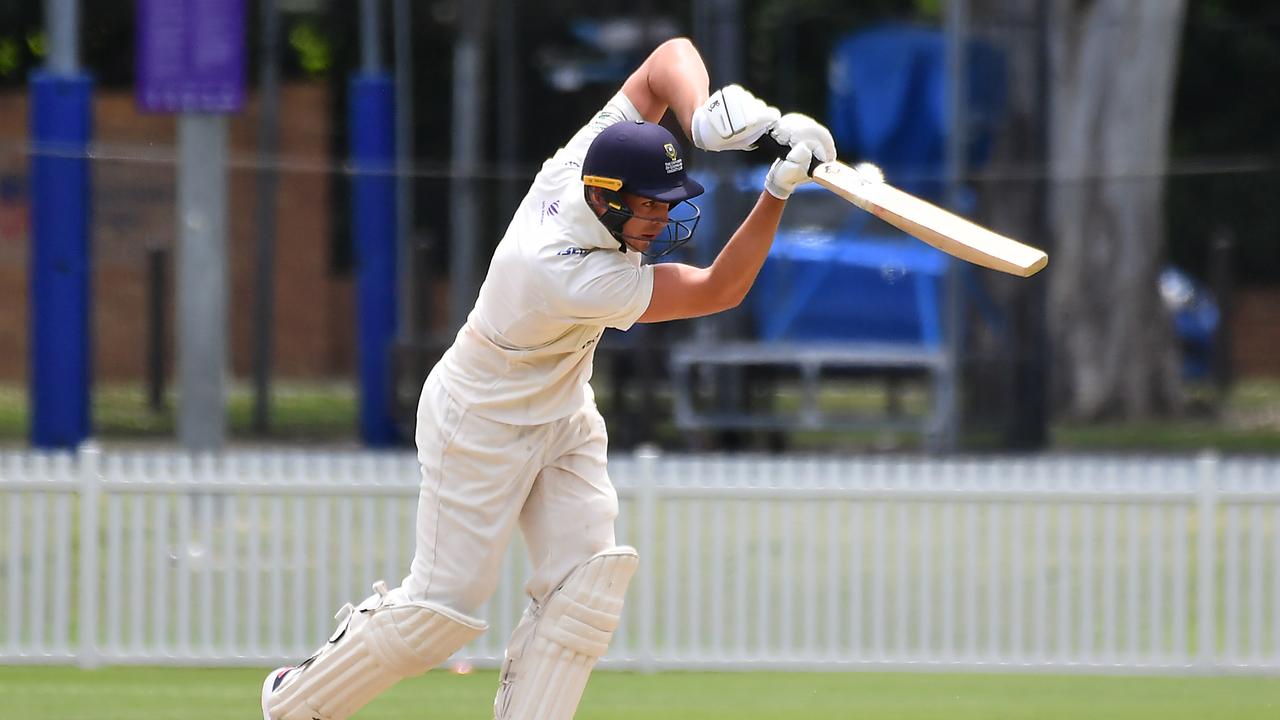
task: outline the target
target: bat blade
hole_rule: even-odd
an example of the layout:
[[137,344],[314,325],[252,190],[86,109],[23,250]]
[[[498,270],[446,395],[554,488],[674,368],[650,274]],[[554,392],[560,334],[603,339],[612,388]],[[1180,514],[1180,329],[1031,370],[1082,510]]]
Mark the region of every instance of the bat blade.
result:
[[974,264],[1022,277],[1029,277],[1044,268],[1049,260],[1045,252],[994,232],[883,182],[869,182],[854,169],[840,162],[828,162],[817,166],[811,174],[817,183],[877,217],[950,255]]

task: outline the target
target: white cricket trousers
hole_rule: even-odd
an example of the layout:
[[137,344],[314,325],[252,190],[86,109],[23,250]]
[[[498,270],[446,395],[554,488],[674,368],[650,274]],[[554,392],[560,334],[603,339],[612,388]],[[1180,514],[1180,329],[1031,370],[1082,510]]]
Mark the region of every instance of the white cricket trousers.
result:
[[416,527],[416,549],[410,573],[401,584],[409,599],[431,601],[470,615],[493,594],[499,580],[501,560],[518,521],[535,571],[525,588],[530,597],[540,601],[578,565],[615,545],[614,524],[618,511],[617,497],[606,469],[607,434],[591,393],[581,409],[571,416],[547,424],[526,426],[509,425],[475,416],[446,393],[434,370],[425,382],[417,410],[416,442],[422,477]]

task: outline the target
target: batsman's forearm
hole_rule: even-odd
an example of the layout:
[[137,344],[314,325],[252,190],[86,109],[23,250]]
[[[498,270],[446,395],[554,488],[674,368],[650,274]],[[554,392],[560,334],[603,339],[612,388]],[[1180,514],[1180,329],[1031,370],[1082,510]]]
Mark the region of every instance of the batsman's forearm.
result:
[[693,111],[706,100],[709,94],[709,76],[703,60],[692,42],[685,38],[676,38],[667,41],[655,49],[624,85],[624,91],[647,121],[658,121],[669,107],[678,120],[686,135],[690,137],[690,127]]
[[731,307],[740,304],[754,282],[768,254],[777,231],[786,203],[764,191],[750,213],[719,254],[709,269],[712,285],[723,290],[726,304]]

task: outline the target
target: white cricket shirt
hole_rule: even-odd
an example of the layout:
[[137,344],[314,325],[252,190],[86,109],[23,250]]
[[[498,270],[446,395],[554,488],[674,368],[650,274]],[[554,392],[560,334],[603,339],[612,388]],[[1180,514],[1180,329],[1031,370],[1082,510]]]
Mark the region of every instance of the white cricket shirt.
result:
[[590,143],[601,131],[619,121],[642,119],[630,100],[620,92],[542,166],[497,248],[473,311],[435,370],[446,391],[459,403],[483,417],[513,425],[541,424],[568,416],[581,407],[586,397],[594,350],[606,326],[627,330],[649,306],[653,285],[653,267],[640,264],[641,255],[631,250],[623,252],[584,200],[581,166]]

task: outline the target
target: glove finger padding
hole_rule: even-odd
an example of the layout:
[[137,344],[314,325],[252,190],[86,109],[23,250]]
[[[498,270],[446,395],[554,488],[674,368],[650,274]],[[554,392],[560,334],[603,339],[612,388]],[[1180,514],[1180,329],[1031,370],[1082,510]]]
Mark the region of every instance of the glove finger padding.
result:
[[780,118],[771,131],[772,136],[781,144],[792,146],[806,145],[820,162],[834,161],[837,157],[836,149],[833,137],[828,129],[809,116],[799,113],[788,113]]
[[705,102],[693,112],[690,130],[695,146],[708,151],[743,150],[750,148],[765,130],[779,120],[780,114],[777,108],[770,106],[739,85],[731,84],[712,93]]
[[764,186],[766,191],[780,200],[788,199],[796,187],[810,180],[808,169],[814,154],[807,144],[797,144],[792,147],[786,158],[774,161],[766,177]]

